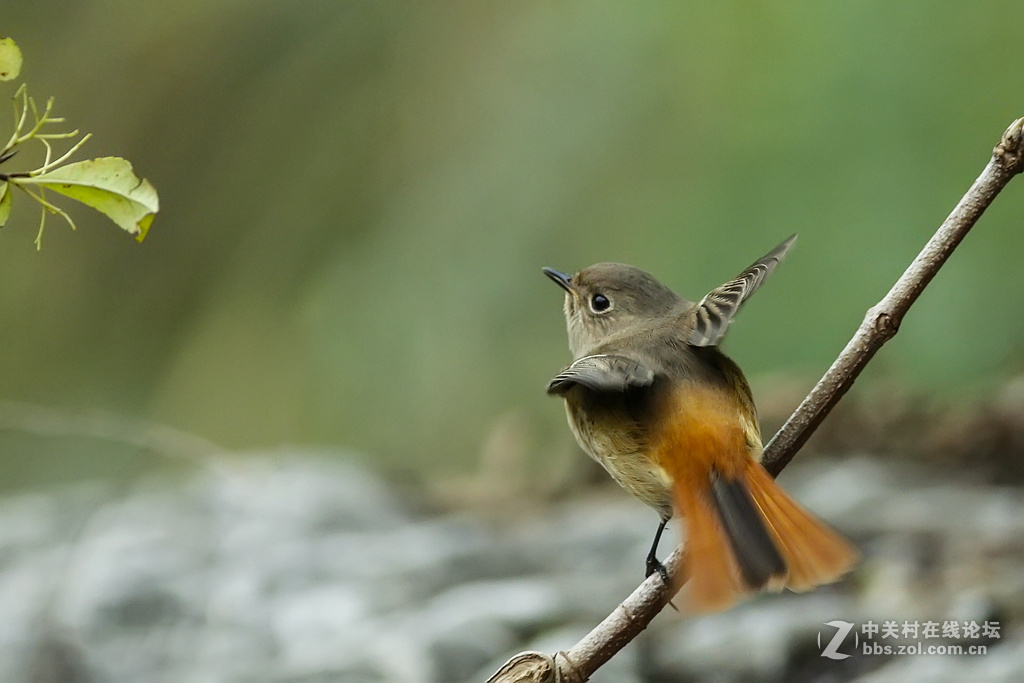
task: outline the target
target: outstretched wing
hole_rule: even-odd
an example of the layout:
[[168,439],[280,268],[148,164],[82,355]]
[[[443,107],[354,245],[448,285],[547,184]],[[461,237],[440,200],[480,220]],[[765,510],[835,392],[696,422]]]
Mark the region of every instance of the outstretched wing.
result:
[[756,291],[783,258],[796,240],[798,235],[794,234],[748,268],[736,278],[709,292],[697,305],[695,326],[688,340],[689,345],[701,347],[717,345],[724,336],[737,312],[745,301]]
[[654,372],[644,364],[624,356],[601,354],[578,359],[552,379],[547,386],[547,393],[560,395],[566,393],[575,385],[580,385],[597,392],[612,392],[621,393],[633,388],[643,388],[651,385],[654,380]]

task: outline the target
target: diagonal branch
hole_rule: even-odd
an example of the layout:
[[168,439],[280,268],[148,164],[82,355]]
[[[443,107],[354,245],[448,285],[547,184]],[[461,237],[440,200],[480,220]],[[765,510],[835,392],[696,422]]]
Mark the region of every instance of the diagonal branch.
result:
[[[774,477],[786,466],[853,383],[856,378],[881,346],[895,335],[905,314],[976,221],[1010,180],[1024,169],[1024,117],[1012,123],[1004,133],[984,170],[933,236],[884,298],[868,310],[863,322],[837,359],[764,450],[763,464]],[[567,652],[560,652],[553,656],[536,652],[524,652],[512,657],[486,683],[583,683],[603,664],[641,632],[667,603],[671,596],[659,576],[655,574],[646,580],[603,621]],[[664,563],[670,575],[676,575],[684,551],[680,545]]]
[[1012,123],[993,152],[991,159],[981,174],[914,260],[884,298],[868,310],[864,320],[847,346],[814,388],[766,447],[762,463],[774,477],[785,467],[848,389],[879,348],[896,334],[905,314],[950,255],[998,194],[1013,177],[1024,169],[1024,117]]

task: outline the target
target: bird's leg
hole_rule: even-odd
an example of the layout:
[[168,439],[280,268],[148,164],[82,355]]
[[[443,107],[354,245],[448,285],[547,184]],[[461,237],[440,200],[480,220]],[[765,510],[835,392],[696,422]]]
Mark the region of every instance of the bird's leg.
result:
[[663,564],[657,558],[657,552],[662,534],[669,520],[667,517],[662,519],[658,527],[651,547],[646,559],[646,572],[645,576],[648,577],[656,572],[660,575],[665,585],[669,585],[670,581],[667,571]]

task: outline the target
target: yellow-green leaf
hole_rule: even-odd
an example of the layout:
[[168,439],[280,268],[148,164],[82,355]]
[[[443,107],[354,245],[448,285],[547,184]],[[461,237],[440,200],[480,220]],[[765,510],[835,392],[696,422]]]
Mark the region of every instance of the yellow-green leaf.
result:
[[22,56],[20,50],[12,38],[4,38],[0,40],[0,81],[5,81],[12,80],[18,77],[22,64]]
[[39,175],[15,180],[20,184],[36,184],[85,204],[105,214],[120,227],[133,235],[141,242],[144,238],[159,207],[158,195],[155,189],[147,180],[136,177],[129,162],[120,157],[105,157],[68,164]]
[[0,227],[4,226],[10,214],[11,210],[12,199],[9,184],[6,182],[0,182]]

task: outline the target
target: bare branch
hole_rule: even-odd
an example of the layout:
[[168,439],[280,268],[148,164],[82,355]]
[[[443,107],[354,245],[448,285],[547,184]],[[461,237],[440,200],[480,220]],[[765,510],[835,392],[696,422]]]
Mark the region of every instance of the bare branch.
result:
[[[966,234],[1009,181],[1024,169],[1024,117],[1012,123],[1004,133],[985,169],[886,296],[869,310],[857,332],[833,364],[765,449],[763,464],[774,477],[785,467],[848,389],[879,348],[896,334],[905,314]],[[582,683],[645,628],[672,597],[658,575],[654,574],[645,581],[602,622],[570,650],[551,656],[533,652],[520,653],[508,661],[486,683]],[[681,545],[664,562],[670,576],[675,576],[684,552]]]

